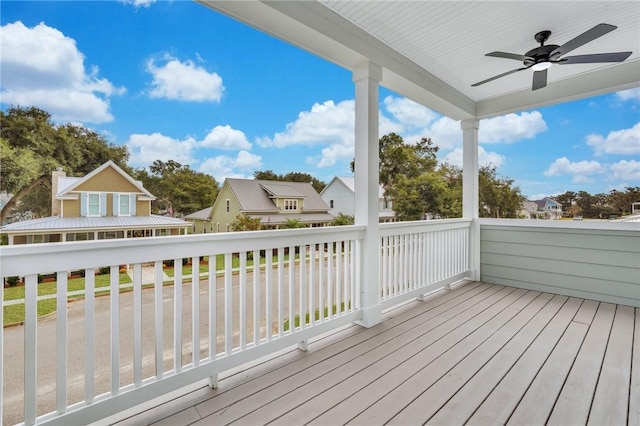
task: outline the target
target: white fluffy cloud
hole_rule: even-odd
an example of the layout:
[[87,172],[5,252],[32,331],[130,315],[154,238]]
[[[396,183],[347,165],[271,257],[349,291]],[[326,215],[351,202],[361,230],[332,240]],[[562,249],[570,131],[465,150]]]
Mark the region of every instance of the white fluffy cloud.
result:
[[582,183],[593,182],[593,177],[596,175],[605,173],[608,168],[597,161],[585,161],[571,162],[567,157],[562,157],[555,160],[543,174],[548,177],[568,175],[571,175],[573,183]]
[[210,131],[200,145],[204,147],[214,148],[228,150],[251,150],[251,144],[246,137],[246,135],[242,131],[231,128],[228,124],[224,126],[217,126]]
[[156,160],[160,160],[164,161],[173,160],[184,165],[192,164],[195,160],[192,155],[192,151],[196,147],[197,143],[193,138],[188,138],[184,140],[179,140],[157,133],[151,134],[132,134],[126,142],[126,144],[131,153],[130,164],[134,166],[147,166],[151,164]]
[[438,114],[431,110],[407,98],[400,98],[391,96],[387,96],[383,101],[385,109],[403,126],[408,129],[415,128],[426,128],[434,120],[438,118]]
[[181,101],[202,102],[208,101],[219,102],[224,91],[222,79],[215,71],[211,73],[189,60],[182,62],[175,58],[166,56],[157,63],[154,59],[149,59],[146,64],[147,70],[153,77],[149,94],[153,98],[164,98]]
[[610,164],[611,176],[614,180],[623,180],[635,182],[640,182],[640,162],[635,160],[622,160],[614,164]]
[[156,0],[119,0],[123,3],[132,5],[138,8],[142,7],[147,8],[152,4],[156,2]]
[[[504,163],[506,159],[504,156],[494,152],[487,152],[482,146],[478,146],[478,162],[481,166],[485,166],[492,165],[496,167],[500,167]],[[462,167],[463,163],[463,153],[462,148],[457,147],[445,156],[444,161],[455,166]]]
[[304,111],[300,112],[296,121],[287,124],[285,131],[276,133],[272,138],[267,137],[257,138],[258,145],[265,147],[276,147],[280,148],[297,144],[303,145],[332,144],[353,145],[354,121],[355,116],[353,100],[342,101],[337,104],[330,100],[321,104],[317,103],[313,105],[310,111]]
[[106,79],[97,78],[99,68],[93,67],[88,72],[84,65],[84,56],[77,48],[75,40],[66,36],[58,30],[41,23],[31,28],[26,27],[21,21],[3,25],[0,32],[0,67],[2,71],[2,83],[1,97],[3,103],[22,105],[34,105],[51,113],[54,120],[61,121],[100,123],[112,121],[113,118],[109,110],[109,97],[123,93],[125,89],[116,87]]
[[541,113],[536,110],[531,112],[523,112],[519,114],[509,114],[502,116],[481,120],[479,130],[479,143],[510,143],[524,139],[532,139],[538,134],[548,130]]
[[[223,182],[225,178],[249,178],[252,174],[247,172],[259,169],[262,165],[262,159],[259,155],[252,154],[246,151],[240,151],[235,158],[229,156],[223,155],[210,158],[203,162],[198,171],[214,176],[219,183]],[[240,170],[245,173],[237,171]]]
[[591,134],[586,137],[586,141],[589,146],[593,148],[596,156],[600,156],[604,154],[636,155],[640,155],[640,121],[632,127],[633,128],[614,131],[610,132],[606,137],[598,134]]
[[637,88],[634,88],[622,91],[616,93],[616,96],[622,101],[626,101],[631,100],[640,101],[640,87],[635,87]]

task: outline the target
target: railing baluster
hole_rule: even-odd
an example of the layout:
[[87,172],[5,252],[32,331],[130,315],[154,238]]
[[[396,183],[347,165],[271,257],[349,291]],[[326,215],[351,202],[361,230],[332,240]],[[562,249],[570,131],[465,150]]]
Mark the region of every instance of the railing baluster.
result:
[[183,324],[182,311],[183,313],[182,304],[183,285],[182,274],[182,258],[174,259],[174,374],[182,370],[182,328]]
[[95,332],[95,268],[85,269],[85,316],[84,320],[85,332],[85,403],[89,404],[93,403],[95,392],[95,360],[94,356],[95,348],[95,340],[94,336]]
[[329,318],[333,317],[333,283],[334,273],[333,269],[334,261],[334,252],[333,247],[335,243],[331,242],[328,245],[327,273],[327,303],[328,313],[327,317]]
[[196,256],[191,259],[192,269],[192,316],[192,362],[194,366],[199,365],[200,361],[200,296],[200,282],[199,261],[199,257]]
[[273,252],[271,248],[266,250],[265,263],[265,306],[266,304],[265,320],[266,342],[270,341],[272,337],[273,311],[273,291],[272,289],[273,285],[272,280],[273,258]]
[[119,316],[119,268],[117,264],[110,267],[110,322],[111,370],[110,390],[112,395],[116,396],[119,392],[120,382],[119,378],[120,370],[120,359]]
[[277,329],[279,337],[283,335],[284,316],[284,254],[284,248],[280,247],[278,250],[278,264],[277,268],[278,274],[278,325]]
[[315,323],[315,317],[316,295],[315,273],[316,265],[316,244],[310,244],[309,249],[309,304],[308,308],[310,319],[309,323],[312,327]]
[[134,317],[133,321],[134,331],[133,335],[134,353],[134,385],[137,387],[142,384],[142,265],[139,263],[135,263],[133,269],[133,298],[134,304],[133,315]]
[[240,308],[239,317],[239,326],[240,346],[241,350],[246,348],[247,329],[247,258],[247,252],[239,252],[239,259],[240,276],[239,301]]
[[163,375],[163,275],[163,261],[156,261],[154,265],[154,311],[155,315],[154,319],[155,335],[155,375],[157,380],[161,379]]
[[214,360],[217,355],[217,255],[209,255],[208,258],[209,273],[208,277],[209,313],[209,360]]
[[24,337],[24,421],[26,425],[34,425],[37,413],[36,409],[37,405],[37,275],[27,275],[25,278],[25,314]]
[[232,253],[225,253],[224,257],[225,261],[224,280],[224,323],[225,333],[224,337],[225,341],[225,352],[228,356],[233,348],[233,304],[232,281]]
[[253,329],[254,331],[253,342],[256,347],[259,343],[260,339],[260,300],[260,263],[261,259],[260,255],[260,251],[254,249],[253,254]]
[[66,412],[67,402],[67,306],[67,271],[57,272],[56,299],[56,408],[57,414],[62,414]]
[[325,297],[325,267],[325,243],[320,243],[319,246],[318,273],[318,298],[319,320],[320,322],[324,321]]
[[[295,328],[294,316],[295,314],[295,255],[296,247],[292,246],[289,246],[288,273],[288,305],[287,312],[288,310],[289,331],[288,329],[289,334],[293,333]],[[304,319],[300,319],[301,321]]]
[[303,330],[306,326],[306,312],[307,288],[306,263],[306,247],[304,244],[300,246],[299,261],[300,268],[299,269],[300,278],[299,283],[299,310],[300,326]]
[[336,247],[335,262],[335,298],[336,312],[338,315],[342,314],[342,299],[341,301],[343,283],[342,282],[342,272],[341,268],[342,260],[342,245],[340,240],[335,242]]
[[350,286],[351,284],[349,279],[350,275],[349,260],[349,253],[350,251],[349,240],[343,241],[344,247],[343,254],[344,252],[343,267],[343,292],[344,312],[349,311],[350,293]]

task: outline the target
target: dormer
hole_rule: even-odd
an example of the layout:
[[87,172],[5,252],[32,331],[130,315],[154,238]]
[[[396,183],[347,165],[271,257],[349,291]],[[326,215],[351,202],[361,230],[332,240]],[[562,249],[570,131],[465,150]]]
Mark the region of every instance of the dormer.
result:
[[282,213],[298,213],[304,210],[304,201],[307,196],[291,186],[290,186],[285,183],[261,183],[260,185],[263,190],[267,192],[268,196],[274,203]]

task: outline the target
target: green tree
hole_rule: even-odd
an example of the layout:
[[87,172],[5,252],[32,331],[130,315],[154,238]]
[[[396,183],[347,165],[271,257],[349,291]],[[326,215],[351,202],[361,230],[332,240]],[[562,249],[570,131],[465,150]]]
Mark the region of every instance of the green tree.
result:
[[264,171],[258,171],[254,172],[254,178],[258,180],[263,180],[282,181],[293,182],[310,183],[318,193],[322,191],[326,185],[326,183],[319,180],[308,173],[298,172],[292,172],[282,175],[277,174],[271,170]]
[[622,215],[630,214],[632,203],[636,202],[640,202],[640,187],[626,187],[624,192],[613,189],[607,196],[607,205],[611,207],[615,211]]
[[355,222],[354,216],[348,215],[342,214],[344,213],[339,213],[334,219],[331,223],[331,226],[353,225]]
[[236,232],[247,231],[254,231],[263,229],[263,227],[260,218],[251,218],[244,214],[237,215],[235,220],[230,226],[232,230]]
[[[83,176],[110,159],[127,172],[131,169],[126,165],[130,154],[125,146],[116,146],[109,143],[100,135],[81,126],[71,124],[55,125],[52,121],[49,113],[34,107],[26,108],[12,107],[5,111],[0,111],[0,168],[2,172],[0,183],[0,191],[14,194],[11,199],[0,212],[0,223],[4,221],[20,201],[30,192],[38,189],[49,188],[51,171],[60,166],[70,176]],[[44,204],[34,206],[34,210],[50,213],[50,199]]]
[[517,218],[523,202],[525,198],[521,193],[520,188],[512,186],[514,182],[512,179],[500,177],[495,166],[490,165],[480,167],[479,172],[479,187],[480,217],[507,218]]
[[142,181],[145,187],[156,196],[156,200],[152,203],[152,210],[157,213],[182,214],[188,214],[212,206],[219,191],[218,182],[210,175],[192,170],[186,166],[172,160],[165,162],[157,159],[149,168],[150,173],[143,169],[136,172],[136,178]]
[[303,228],[307,227],[307,225],[303,223],[297,218],[290,218],[286,220],[287,221],[283,224],[282,228],[287,229]]
[[574,191],[567,191],[564,193],[551,198],[563,205],[562,206],[562,211],[568,215],[571,216],[577,215],[577,210],[575,207],[575,202],[577,195]]

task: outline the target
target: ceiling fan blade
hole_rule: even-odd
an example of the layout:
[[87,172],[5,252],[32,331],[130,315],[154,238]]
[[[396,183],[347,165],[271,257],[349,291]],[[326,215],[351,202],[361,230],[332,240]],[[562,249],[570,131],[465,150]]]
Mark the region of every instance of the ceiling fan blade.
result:
[[529,68],[527,67],[520,67],[522,68],[515,69],[492,77],[482,81],[472,84],[472,88],[486,83],[497,79],[513,73],[527,69]]
[[533,77],[532,90],[536,90],[547,86],[547,69],[544,70],[540,71],[535,71]]
[[613,25],[601,23],[581,34],[564,44],[560,46],[550,53],[550,56],[558,55],[559,56],[563,55],[575,49],[600,37],[616,29],[617,27]]
[[583,55],[579,55],[571,56],[563,58],[556,63],[561,64],[578,64],[595,63],[618,62],[622,62],[630,56],[632,52],[614,52],[616,53],[593,54]]
[[494,52],[487,53],[485,56],[495,57],[509,59],[517,60],[522,62],[527,58],[526,56],[512,53],[498,51],[494,51]]

